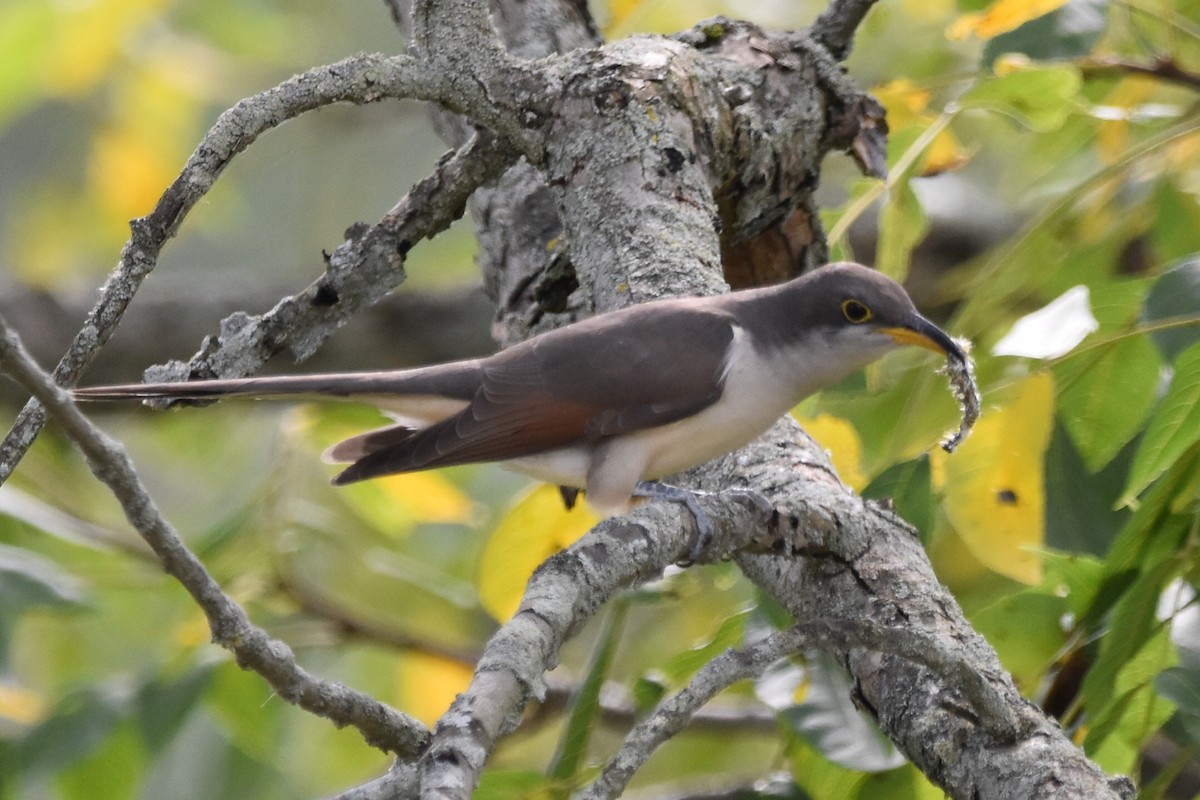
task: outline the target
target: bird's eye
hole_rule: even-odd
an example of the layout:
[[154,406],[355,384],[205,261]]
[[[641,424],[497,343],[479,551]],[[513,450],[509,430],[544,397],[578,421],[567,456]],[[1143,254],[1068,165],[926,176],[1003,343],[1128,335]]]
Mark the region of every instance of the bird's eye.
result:
[[844,317],[850,322],[856,324],[867,322],[873,317],[873,313],[870,308],[858,301],[853,299],[843,301],[841,307]]

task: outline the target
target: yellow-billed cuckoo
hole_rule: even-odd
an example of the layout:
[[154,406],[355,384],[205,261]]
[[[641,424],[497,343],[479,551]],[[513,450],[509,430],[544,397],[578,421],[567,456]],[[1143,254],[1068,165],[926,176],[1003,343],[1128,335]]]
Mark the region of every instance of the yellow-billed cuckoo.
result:
[[547,482],[583,490],[588,503],[606,516],[627,511],[634,496],[660,497],[686,503],[695,514],[698,508],[690,494],[649,482],[691,468],[749,443],[807,395],[833,384],[900,345],[919,345],[965,365],[967,355],[946,333],[920,315],[899,283],[853,262],[828,265],[781,285],[710,296],[656,301],[600,315],[537,336],[488,357],[406,370],[125,385],[76,389],[75,397],[88,400],[245,397],[262,398],[302,395],[347,398],[374,404],[397,417],[397,424],[349,438],[326,451],[327,461],[352,463],[333,479],[339,485],[379,476],[474,462],[496,461]]

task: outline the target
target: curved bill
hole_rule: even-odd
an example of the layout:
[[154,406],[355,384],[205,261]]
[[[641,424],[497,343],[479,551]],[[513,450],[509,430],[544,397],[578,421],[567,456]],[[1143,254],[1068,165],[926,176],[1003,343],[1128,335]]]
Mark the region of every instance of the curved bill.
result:
[[919,346],[943,354],[951,360],[962,363],[967,361],[967,356],[963,349],[946,333],[921,315],[915,313],[901,326],[881,328],[882,333],[886,334],[899,344]]

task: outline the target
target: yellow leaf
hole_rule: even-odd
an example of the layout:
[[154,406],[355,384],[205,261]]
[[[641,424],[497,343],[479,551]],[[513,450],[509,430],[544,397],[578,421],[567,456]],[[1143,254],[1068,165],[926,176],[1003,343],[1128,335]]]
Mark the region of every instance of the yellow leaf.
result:
[[[950,526],[943,511],[936,519],[927,549],[930,559],[934,566],[939,579],[955,593],[956,597],[969,596],[980,587],[986,587],[990,578],[994,578],[995,573],[985,567],[957,533]],[[941,463],[942,459],[931,458],[931,467],[934,462]]]
[[83,2],[57,3],[59,9],[56,34],[51,57],[47,59],[46,83],[50,90],[66,95],[75,95],[87,91],[102,80],[137,33],[154,22],[163,4],[163,0],[87,0]]
[[[893,134],[909,127],[928,128],[937,117],[927,111],[932,96],[929,90],[920,87],[907,78],[900,78],[873,88],[871,93],[885,106],[889,128]],[[968,159],[966,152],[950,129],[946,127],[933,139],[923,156],[917,175],[930,176],[957,169],[964,165]]]
[[610,16],[610,26],[617,27],[621,25],[645,3],[645,0],[611,0],[608,4],[608,8]]
[[[394,536],[408,532],[414,524],[430,523],[451,524],[470,524],[476,520],[478,507],[474,500],[451,480],[448,472],[439,470],[387,476],[342,487],[339,493],[351,508],[380,531]],[[305,450],[320,448],[379,424],[378,412],[372,409],[339,408],[321,409],[310,406],[296,406],[283,423],[285,432],[289,437],[299,441]]]
[[74,188],[53,186],[40,188],[29,192],[14,211],[14,222],[11,226],[14,255],[9,269],[30,285],[53,289],[78,269],[82,253],[92,251],[99,240],[116,249],[124,237],[120,228],[111,225],[98,214],[95,205]]
[[11,685],[0,685],[0,718],[27,725],[37,723],[42,717],[45,710],[45,704],[41,696],[29,689]]
[[992,67],[993,73],[998,77],[1003,77],[1012,74],[1038,68],[1028,56],[1022,53],[1007,53],[1001,55],[994,60]]
[[931,96],[930,92],[919,87],[907,78],[899,78],[873,88],[870,93],[885,107],[889,129],[894,132],[916,123],[929,121],[927,115],[922,114],[927,109]]
[[101,207],[114,223],[122,223],[148,212],[174,177],[176,169],[181,166],[165,153],[152,134],[128,125],[104,129],[93,139],[89,165],[89,179],[91,190]]
[[923,177],[928,177],[960,169],[971,159],[949,127],[938,134],[930,144],[923,159],[919,174]]
[[444,472],[437,471],[388,476],[352,484],[341,488],[338,493],[356,513],[379,531],[390,536],[406,536],[416,524],[428,523],[469,524],[476,519],[476,506],[470,498],[449,480]]
[[1049,373],[1039,373],[1020,382],[1011,402],[984,415],[966,442],[953,455],[940,452],[930,454],[936,465],[934,472],[942,481],[943,509],[952,527],[972,554],[988,569],[1031,586],[1041,581],[1042,563],[1034,550],[1044,542],[1044,456],[1051,434],[1053,407],[1053,381]]
[[1097,152],[1106,164],[1112,164],[1122,159],[1130,143],[1131,117],[1134,110],[1152,96],[1158,85],[1158,81],[1146,76],[1130,76],[1120,80],[1099,105],[1108,111],[1107,118],[1100,121],[1097,127]]
[[815,441],[830,454],[834,467],[843,481],[858,493],[869,483],[862,467],[862,442],[856,430],[850,422],[827,413],[823,413],[811,418],[797,417],[798,421]]
[[464,664],[434,655],[417,651],[411,651],[402,657],[397,664],[396,679],[397,705],[403,710],[427,725],[432,726],[444,713],[457,694],[466,689],[472,676],[472,669]]
[[507,621],[516,612],[529,577],[546,558],[577,540],[600,520],[580,501],[569,512],[565,507],[557,487],[543,484],[535,487],[518,499],[492,533],[480,557],[478,587],[482,605],[498,621]]
[[200,613],[195,613],[176,627],[173,638],[176,645],[185,648],[192,648],[206,645],[212,641],[212,633],[210,625],[204,614]]
[[440,472],[418,472],[408,474],[389,476],[378,480],[382,489],[399,504],[403,504],[417,522],[467,524],[474,516],[475,505],[472,499]]
[[981,39],[988,39],[1017,28],[1029,21],[1045,15],[1065,5],[1068,0],[996,0],[985,11],[963,14],[947,28],[947,37],[952,40],[961,40],[973,35]]

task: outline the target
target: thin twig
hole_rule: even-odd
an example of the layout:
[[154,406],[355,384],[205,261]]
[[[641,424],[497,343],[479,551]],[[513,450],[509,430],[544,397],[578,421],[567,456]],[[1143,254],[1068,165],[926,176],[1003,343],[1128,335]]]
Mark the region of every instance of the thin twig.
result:
[[[131,221],[131,236],[123,248],[119,262],[105,284],[98,301],[71,346],[53,371],[54,381],[61,386],[72,386],[112,334],[147,275],[154,269],[163,246],[175,235],[189,211],[206,194],[232,159],[265,132],[300,114],[338,102],[369,103],[388,98],[434,99],[442,89],[413,58],[360,55],[297,75],[273,88],[243,100],[224,112],[203,138],[181,172],[147,216]],[[46,411],[35,401],[29,401],[0,446],[0,485],[11,474],[46,421]]]
[[812,37],[821,44],[839,61],[844,61],[849,53],[855,32],[870,9],[878,0],[833,0],[812,25],[809,30]]
[[634,727],[595,783],[582,794],[583,800],[597,800],[619,796],[629,781],[660,745],[683,729],[700,708],[721,691],[737,681],[758,676],[776,660],[811,645],[845,650],[854,647],[867,647],[877,652],[895,654],[924,665],[955,680],[982,721],[1007,740],[1015,737],[1019,724],[999,693],[959,655],[947,650],[936,641],[904,629],[881,626],[867,620],[833,623],[825,619],[796,625],[743,650],[729,650],[706,664],[683,690],[659,705],[653,713]]
[[0,368],[40,401],[84,455],[94,475],[107,486],[120,503],[130,523],[152,549],[165,571],[182,584],[206,614],[214,641],[234,654],[238,665],[262,675],[281,697],[340,726],[354,725],[370,745],[410,758],[426,747],[430,734],[421,723],[342,684],[320,680],[299,667],[290,648],[251,623],[244,610],[228,597],[157,509],[123,447],[91,424],[75,406],[69,394],[35,364],[14,331],[0,317]]
[[467,666],[474,667],[481,653],[468,647],[450,645],[432,638],[408,633],[397,628],[357,617],[340,608],[317,589],[308,585],[304,580],[293,576],[280,576],[279,588],[307,614],[327,622],[336,628],[340,633],[403,650],[426,654]]
[[304,360],[357,312],[381,299],[404,280],[403,259],[415,242],[436,235],[461,216],[470,195],[482,185],[498,178],[517,157],[488,134],[480,132],[459,150],[442,157],[432,174],[418,182],[376,225],[357,225],[347,232],[348,239],[330,254],[325,273],[301,292],[283,298],[268,312],[253,317],[240,312],[221,321],[221,335],[212,339],[186,363],[176,361],[153,369],[153,380],[180,380],[198,377],[237,377],[252,374],[274,355],[287,349],[296,361]]
[[1171,57],[1159,58],[1151,63],[1142,63],[1116,57],[1098,57],[1079,61],[1080,68],[1086,73],[1115,72],[1124,72],[1145,75],[1167,81],[1178,83],[1196,90],[1200,90],[1200,74],[1186,70]]
[[641,768],[659,746],[683,729],[695,713],[718,693],[738,681],[759,676],[766,668],[786,655],[796,652],[811,640],[807,626],[797,625],[740,650],[730,649],[706,663],[687,685],[675,695],[662,702],[649,716],[634,726],[618,751],[605,767],[600,777],[581,794],[582,800],[600,800],[619,796],[635,773]]

